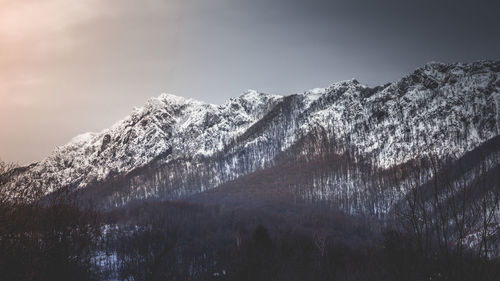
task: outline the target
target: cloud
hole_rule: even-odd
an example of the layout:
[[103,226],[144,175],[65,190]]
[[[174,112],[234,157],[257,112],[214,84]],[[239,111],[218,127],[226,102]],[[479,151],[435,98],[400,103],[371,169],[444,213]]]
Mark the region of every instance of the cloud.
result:
[[99,0],[83,0],[77,1],[55,0],[0,0],[0,106],[27,107],[36,105],[39,100],[39,86],[46,82],[53,66],[73,49],[79,35],[72,32],[72,28],[92,21],[101,15]]
[[99,15],[100,8],[98,10],[99,1],[95,0],[68,1],[64,0],[4,0],[0,2],[0,35],[3,40],[13,42],[31,40],[35,38],[39,38],[55,32],[63,32],[72,26],[81,22],[90,20]]

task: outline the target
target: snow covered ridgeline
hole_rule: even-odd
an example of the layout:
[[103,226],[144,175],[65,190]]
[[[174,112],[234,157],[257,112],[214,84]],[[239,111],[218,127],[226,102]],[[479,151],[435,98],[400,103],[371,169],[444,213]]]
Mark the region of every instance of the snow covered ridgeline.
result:
[[[28,170],[20,174],[16,174],[1,183],[2,192],[9,197],[24,200],[47,194],[63,187],[69,186],[81,188],[91,183],[103,181],[112,175],[126,174],[161,157],[163,161],[168,162],[178,158],[188,158],[208,156],[221,149],[229,142],[264,115],[282,97],[271,95],[267,95],[253,91],[248,91],[239,97],[231,99],[223,105],[214,105],[180,97],[170,94],[163,94],[155,98],[151,98],[142,108],[137,108],[128,116],[111,127],[99,133],[85,133],[74,138],[67,144],[58,148],[42,161],[31,165]],[[18,192],[21,187],[23,193]]]
[[[99,133],[89,133],[76,137],[69,143],[57,149],[46,159],[10,176],[3,176],[0,182],[1,193],[12,199],[30,200],[65,187],[80,188],[105,182],[111,177],[123,176],[153,164],[170,173],[155,182],[156,188],[142,193],[139,197],[155,196],[160,187],[176,181],[178,194],[182,196],[183,185],[194,185],[186,179],[196,177],[199,170],[203,172],[200,191],[260,168],[271,166],[276,156],[288,149],[304,136],[312,132],[323,132],[318,137],[355,147],[358,152],[372,157],[374,165],[386,167],[402,163],[422,155],[433,153],[441,157],[457,157],[499,134],[500,62],[478,62],[469,64],[451,64],[430,63],[392,84],[371,88],[352,80],[337,83],[327,88],[316,89],[303,93],[285,97],[249,91],[218,106],[167,94],[149,100],[144,107],[136,109],[130,115],[110,128]],[[157,177],[154,172],[147,177]]]

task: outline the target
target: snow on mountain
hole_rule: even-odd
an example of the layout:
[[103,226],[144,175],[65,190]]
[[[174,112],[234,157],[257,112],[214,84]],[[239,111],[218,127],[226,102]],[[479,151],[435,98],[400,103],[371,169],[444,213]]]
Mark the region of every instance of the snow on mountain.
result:
[[374,92],[365,86],[358,84],[355,80],[329,88],[321,98],[316,101],[317,109],[310,116],[309,120],[302,125],[302,130],[308,130],[316,124],[330,131],[330,134],[342,139],[346,139],[363,153],[370,153],[377,157],[377,164],[385,168],[405,162],[415,157],[433,153],[439,156],[459,156],[498,134],[498,108],[495,106],[500,84],[498,77],[498,63],[480,62],[481,63],[448,65],[437,63],[430,63],[403,78],[399,81]]
[[29,170],[3,184],[2,192],[7,194],[11,190],[23,190],[12,194],[16,197],[32,196],[25,193],[24,189],[33,189],[37,195],[50,193],[59,188],[67,186],[85,187],[88,183],[103,181],[110,175],[125,174],[150,162],[159,157],[165,157],[165,162],[177,158],[188,158],[211,155],[216,151],[222,149],[224,145],[247,128],[262,116],[281,97],[249,91],[237,98],[233,98],[222,105],[209,104],[169,94],[163,94],[156,98],[150,99],[143,107],[134,109],[131,115],[100,133],[86,133],[73,138],[69,143],[58,148],[45,159],[31,166]]
[[[354,79],[333,84],[329,87],[315,89],[299,94],[284,97],[249,91],[218,106],[167,94],[151,99],[141,108],[135,109],[130,116],[99,133],[89,133],[78,136],[43,160],[9,176],[0,178],[0,192],[10,199],[33,199],[64,187],[80,189],[118,175],[125,175],[156,162],[158,171],[171,173],[167,176],[150,176],[163,179],[157,185],[177,185],[178,190],[188,184],[185,178],[202,176],[209,179],[203,183],[211,187],[255,170],[272,165],[279,154],[288,150],[305,136],[313,134],[319,141],[323,138],[330,143],[344,144],[335,148],[340,154],[346,146],[355,148],[358,154],[368,156],[376,166],[387,168],[425,155],[434,154],[440,157],[458,157],[499,134],[500,62],[483,61],[469,64],[451,64],[429,63],[394,83],[372,88],[361,84]],[[144,188],[148,188],[143,176],[140,182]],[[204,169],[194,170],[188,167],[200,167],[204,165]]]

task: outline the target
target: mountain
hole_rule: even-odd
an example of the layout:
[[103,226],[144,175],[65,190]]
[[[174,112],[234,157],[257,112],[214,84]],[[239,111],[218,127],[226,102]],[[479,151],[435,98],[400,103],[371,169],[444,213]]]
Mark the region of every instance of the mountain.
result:
[[[42,161],[12,170],[0,176],[0,194],[8,201],[33,201],[62,192],[71,192],[105,207],[120,206],[134,200],[186,198],[219,187],[227,189],[227,184],[257,173],[265,173],[270,181],[274,171],[282,176],[279,180],[295,179],[282,187],[301,200],[323,200],[335,202],[350,213],[366,211],[377,214],[388,213],[398,199],[394,190],[404,185],[401,181],[390,180],[398,167],[405,167],[429,158],[447,162],[459,159],[498,136],[500,131],[500,61],[481,61],[480,62],[451,64],[429,63],[396,82],[372,88],[353,80],[343,81],[327,87],[287,96],[272,95],[250,91],[221,105],[215,105],[167,94],[151,99],[141,108],[135,109],[131,115],[100,133],[88,133],[76,137],[67,144],[58,148]],[[367,205],[366,194],[370,189],[376,198]],[[488,153],[481,163],[499,155],[494,151]],[[423,173],[429,178],[434,174],[430,168]]]

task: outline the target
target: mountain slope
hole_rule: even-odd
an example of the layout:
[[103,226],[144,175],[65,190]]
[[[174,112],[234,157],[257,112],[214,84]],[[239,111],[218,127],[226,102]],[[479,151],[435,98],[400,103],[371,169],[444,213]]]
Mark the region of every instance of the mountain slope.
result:
[[484,61],[467,64],[452,64],[430,63],[394,83],[372,88],[353,80],[336,83],[329,87],[284,97],[264,94],[250,91],[219,106],[165,94],[150,100],[143,108],[137,109],[128,117],[100,133],[91,133],[78,136],[66,145],[59,148],[41,162],[12,171],[0,177],[0,192],[8,200],[33,200],[59,190],[77,190],[89,198],[98,199],[105,205],[120,205],[134,199],[151,198],[177,198],[201,192],[260,169],[271,167],[293,158],[283,156],[292,153],[298,159],[310,159],[327,154],[348,155],[355,162],[364,162],[374,169],[387,169],[430,155],[443,159],[456,159],[500,133],[500,62]]

